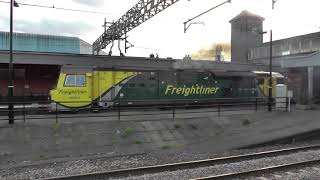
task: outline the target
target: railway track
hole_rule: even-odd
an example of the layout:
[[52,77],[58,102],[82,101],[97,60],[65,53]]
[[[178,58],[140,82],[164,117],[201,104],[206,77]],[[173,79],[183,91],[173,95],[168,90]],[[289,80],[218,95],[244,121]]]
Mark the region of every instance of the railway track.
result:
[[263,168],[259,168],[257,169],[239,172],[233,173],[224,174],[220,175],[203,177],[191,179],[194,180],[211,180],[209,179],[216,180],[221,180],[239,178],[244,178],[252,176],[256,176],[260,174],[269,174],[278,171],[284,171],[296,168],[302,168],[315,165],[316,164],[320,164],[320,159],[316,159],[318,160],[303,161],[301,162],[282,164],[284,165],[271,166]]
[[[151,166],[124,169],[109,171],[93,173],[64,176],[47,178],[42,180],[75,180],[93,179],[97,180],[100,179],[119,178],[123,178],[131,176],[138,176],[146,174],[153,174],[161,172],[171,171],[175,171],[187,169],[193,169],[201,167],[205,167],[222,164],[226,164],[231,163],[270,157],[275,157],[284,155],[288,155],[300,152],[303,152],[311,150],[320,150],[320,144],[318,145],[302,146],[298,147],[267,151],[233,156],[193,161]],[[312,165],[315,164],[320,164],[320,159],[316,159],[318,160],[313,160],[280,165],[267,167],[240,172],[205,177],[195,178],[198,179],[231,179],[237,177],[253,176],[259,173],[268,173],[273,171]]]

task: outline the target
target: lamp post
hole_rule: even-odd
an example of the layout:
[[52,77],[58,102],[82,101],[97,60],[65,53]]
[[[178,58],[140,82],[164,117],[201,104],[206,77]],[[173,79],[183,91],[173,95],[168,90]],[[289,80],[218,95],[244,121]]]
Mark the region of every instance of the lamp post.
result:
[[278,1],[276,0],[272,0],[272,9],[274,9],[275,5],[275,3]]
[[9,124],[14,124],[14,112],[13,95],[13,87],[14,89],[13,82],[13,78],[14,74],[13,67],[13,7],[19,7],[18,3],[14,0],[11,0],[10,3],[10,53],[9,72],[9,77],[8,94],[8,98],[9,102],[8,109],[8,114]]
[[[272,112],[272,93],[273,89],[272,76],[272,58],[273,54],[272,50],[273,45],[272,43],[273,39],[272,28],[270,31],[270,51],[269,68],[269,90],[268,107],[268,111]],[[279,0],[272,0],[272,9],[273,11],[275,7],[275,3]]]
[[[268,87],[269,85],[268,92],[268,111],[272,111],[272,93],[273,89],[272,76],[272,59],[273,53],[272,51],[273,47],[272,40],[273,42],[273,37],[272,30],[270,30],[270,42],[269,46],[270,50],[269,65],[269,80]],[[262,35],[267,33],[267,31],[261,32],[252,31]]]
[[273,38],[272,37],[273,33],[272,35],[272,30],[270,30],[270,52],[269,67],[269,92],[268,96],[269,94],[268,103],[268,111],[272,111],[272,93],[273,89],[272,78],[272,58],[273,54],[272,49],[273,49],[272,40]]

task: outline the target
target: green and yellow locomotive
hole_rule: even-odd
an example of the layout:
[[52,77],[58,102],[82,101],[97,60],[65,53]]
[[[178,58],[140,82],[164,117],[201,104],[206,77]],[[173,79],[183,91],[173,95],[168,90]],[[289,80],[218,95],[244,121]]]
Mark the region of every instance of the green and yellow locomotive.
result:
[[63,67],[60,74],[56,88],[51,91],[51,100],[63,107],[68,108],[77,108],[95,106],[101,106],[108,107],[119,101],[126,102],[131,105],[138,101],[143,104],[159,104],[166,100],[181,100],[201,102],[202,101],[213,101],[218,98],[229,98],[254,97],[258,97],[257,89],[256,74],[248,72],[213,72],[205,71],[199,72],[192,70],[177,70],[155,71],[136,72],[132,71],[120,71],[107,69],[95,68]]

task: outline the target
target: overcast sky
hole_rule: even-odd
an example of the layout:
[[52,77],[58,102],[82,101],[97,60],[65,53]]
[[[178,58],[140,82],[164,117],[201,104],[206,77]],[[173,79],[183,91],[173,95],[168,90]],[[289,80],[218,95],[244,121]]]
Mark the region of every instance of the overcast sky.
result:
[[[162,57],[168,57],[181,58],[186,54],[191,54],[196,51],[215,43],[226,42],[230,42],[231,37],[229,20],[238,14],[243,10],[247,10],[251,12],[265,17],[264,30],[270,30],[271,27],[274,32],[274,39],[279,39],[319,31],[320,24],[317,20],[320,15],[318,8],[320,5],[320,0],[278,0],[275,6],[275,10],[271,10],[271,0],[232,0],[232,4],[226,4],[194,21],[197,22],[204,22],[206,25],[192,25],[186,34],[183,31],[183,22],[216,5],[226,0],[181,0],[175,4],[143,24],[133,30],[129,34],[129,41],[137,47],[128,50],[127,56],[148,56],[151,52],[158,53]],[[76,36],[88,42],[92,43],[102,34],[103,30],[102,25],[105,17],[109,21],[116,20],[135,4],[140,0],[17,0],[17,2],[51,6],[103,12],[107,14],[93,14],[22,6],[14,9],[14,30],[21,32],[59,35]],[[9,31],[9,4],[0,3],[0,31]],[[267,42],[269,34],[266,34],[264,38]],[[114,54],[117,55],[116,48],[114,48]],[[106,51],[110,51],[108,46]]]

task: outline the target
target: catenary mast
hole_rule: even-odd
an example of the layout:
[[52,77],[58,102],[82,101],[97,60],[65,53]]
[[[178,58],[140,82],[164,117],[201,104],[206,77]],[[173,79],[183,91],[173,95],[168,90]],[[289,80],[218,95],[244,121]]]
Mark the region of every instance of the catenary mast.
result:
[[106,46],[113,42],[113,41],[122,39],[122,36],[133,29],[151,18],[180,0],[141,0],[123,15],[120,19],[113,23],[111,25],[93,44],[93,53],[98,54],[100,50],[106,48]]

